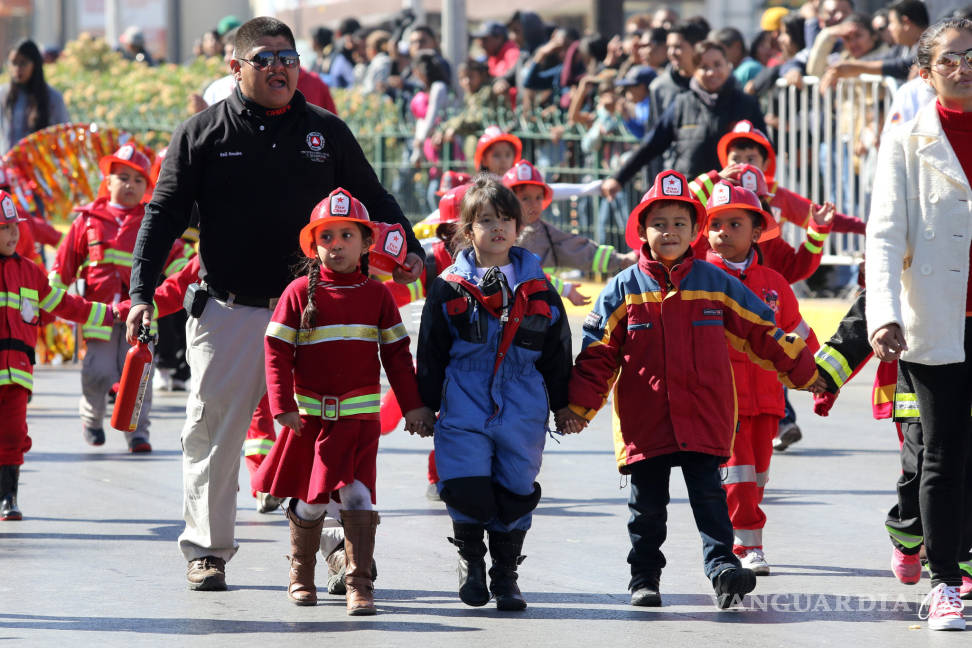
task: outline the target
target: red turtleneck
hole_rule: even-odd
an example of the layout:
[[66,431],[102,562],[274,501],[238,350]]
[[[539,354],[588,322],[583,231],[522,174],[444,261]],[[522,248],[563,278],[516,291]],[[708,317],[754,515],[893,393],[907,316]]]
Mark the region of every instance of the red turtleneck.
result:
[[[972,112],[964,112],[946,108],[939,102],[936,107],[944,131],[950,144],[955,152],[959,160],[968,182],[972,177]],[[967,285],[966,316],[972,316],[972,280]],[[972,268],[972,245],[970,245],[970,268]]]

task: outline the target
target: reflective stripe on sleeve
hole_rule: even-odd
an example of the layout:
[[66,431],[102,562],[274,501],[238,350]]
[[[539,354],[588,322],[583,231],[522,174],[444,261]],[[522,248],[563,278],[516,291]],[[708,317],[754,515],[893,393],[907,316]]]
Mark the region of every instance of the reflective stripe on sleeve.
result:
[[726,467],[726,474],[722,481],[724,485],[740,483],[757,483],[757,473],[754,465],[736,465]]
[[277,322],[272,321],[268,324],[265,335],[267,336],[275,338],[292,345],[296,345],[297,335],[297,330]]

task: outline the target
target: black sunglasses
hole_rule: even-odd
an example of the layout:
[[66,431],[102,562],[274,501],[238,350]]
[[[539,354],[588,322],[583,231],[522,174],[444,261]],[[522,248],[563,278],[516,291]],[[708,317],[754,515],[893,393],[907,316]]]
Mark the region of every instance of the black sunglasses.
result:
[[274,52],[270,51],[259,52],[249,59],[243,58],[238,58],[237,60],[246,62],[258,70],[265,70],[278,62],[286,68],[293,68],[299,65],[299,55],[296,50],[288,49]]

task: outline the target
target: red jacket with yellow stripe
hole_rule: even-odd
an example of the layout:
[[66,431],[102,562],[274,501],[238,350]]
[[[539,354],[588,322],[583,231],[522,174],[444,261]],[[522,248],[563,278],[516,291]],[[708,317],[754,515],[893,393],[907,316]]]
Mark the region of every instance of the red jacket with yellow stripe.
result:
[[775,325],[773,311],[738,280],[709,263],[692,258],[691,252],[670,271],[645,255],[650,251],[644,246],[638,264],[622,271],[607,284],[584,323],[583,350],[576,360],[569,387],[570,408],[590,420],[607,399],[608,392],[614,384],[614,407],[619,423],[615,432],[616,461],[622,473],[636,461],[679,451],[691,451],[729,458],[737,419],[735,394],[728,344],[746,353],[757,365],[780,372],[780,379],[790,387],[806,387],[815,381],[817,373],[812,353],[798,336],[787,334]]
[[[115,303],[128,298],[133,249],[144,213],[144,206],[140,205],[130,210],[122,210],[110,207],[107,198],[100,198],[89,204],[76,209],[78,214],[58,248],[56,257],[49,276],[51,285],[60,288],[65,288],[77,280],[85,280],[84,296],[89,299],[107,303]],[[111,334],[110,326],[86,325],[82,326],[82,335],[87,339],[108,340]],[[173,246],[172,254],[183,250],[183,241],[179,240]]]
[[[313,329],[300,329],[301,316],[308,303],[308,278],[304,276],[293,281],[284,291],[275,309],[265,337],[266,372],[269,403],[273,415],[295,411],[308,415],[303,397],[336,397],[341,403],[352,398],[378,420],[380,389],[380,372],[382,365],[404,413],[421,406],[408,337],[393,298],[384,285],[357,272],[346,274],[336,273],[323,268],[315,296],[317,321]],[[364,405],[366,397],[374,397]]]
[[104,303],[92,303],[82,298],[66,294],[64,290],[50,286],[42,268],[32,261],[17,254],[9,256],[0,256],[0,385],[16,384],[31,391],[33,386],[32,369],[38,327],[42,312],[91,325],[111,326],[113,319],[112,309]]
[[[707,256],[707,261],[736,277],[767,304],[773,312],[777,326],[787,333],[794,333],[803,339],[812,352],[819,350],[819,343],[813,331],[805,321],[800,313],[797,299],[786,279],[773,269],[760,264],[758,255],[743,272],[728,267],[722,257],[710,251]],[[754,363],[746,353],[730,346],[730,356],[735,384],[739,416],[755,416],[764,414],[781,417],[785,414],[783,387],[776,372],[767,370]]]

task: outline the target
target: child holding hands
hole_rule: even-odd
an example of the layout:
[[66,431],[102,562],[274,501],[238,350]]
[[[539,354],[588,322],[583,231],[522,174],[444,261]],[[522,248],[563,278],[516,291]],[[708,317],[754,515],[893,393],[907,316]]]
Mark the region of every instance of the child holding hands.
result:
[[720,475],[720,465],[729,458],[737,425],[732,373],[726,340],[764,366],[776,368],[785,384],[802,387],[813,384],[817,376],[813,356],[799,337],[787,335],[775,326],[772,310],[738,280],[705,261],[693,258],[690,245],[706,212],[692,196],[684,176],[672,170],[660,172],[651,189],[630,214],[625,240],[641,253],[637,264],[620,272],[606,286],[584,324],[583,349],[576,360],[569,388],[571,416],[579,423],[591,420],[604,403],[613,384],[615,411],[619,420],[614,439],[620,473],[630,475],[629,521],[632,606],[660,606],[659,579],[666,560],[660,549],[665,539],[671,467],[680,465],[703,544],[704,569],[716,592],[718,608],[727,608],[756,587],[753,571],[743,568],[733,550],[733,532]]
[[[517,585],[517,569],[525,536],[540,498],[539,473],[550,409],[556,413],[558,428],[567,432],[580,431],[577,423],[565,424],[571,356],[569,327],[560,297],[545,277],[535,255],[514,245],[522,220],[520,204],[512,192],[495,179],[482,173],[465,193],[460,206],[460,220],[454,243],[466,247],[457,253],[455,263],[431,282],[423,313],[418,351],[419,390],[426,407],[439,413],[434,436],[440,495],[452,517],[454,537],[448,539],[459,549],[459,597],[466,605],[483,606],[494,596],[499,610],[523,610],[527,605]],[[492,563],[487,589],[484,534],[487,530]]]
[[411,432],[432,433],[423,427],[419,399],[407,334],[391,294],[380,282],[368,278],[363,258],[377,232],[364,206],[340,187],[318,204],[300,235],[301,248],[308,258],[306,275],[295,280],[284,290],[268,328],[265,342],[268,395],[272,414],[284,428],[251,482],[255,490],[291,499],[286,514],[290,522],[291,550],[289,597],[296,605],[316,605],[317,597],[313,576],[326,506],[335,491],[339,496],[345,534],[347,605],[348,615],[375,615],[371,573],[378,513],[374,511],[377,451],[379,438],[379,358],[405,412],[406,426]]

